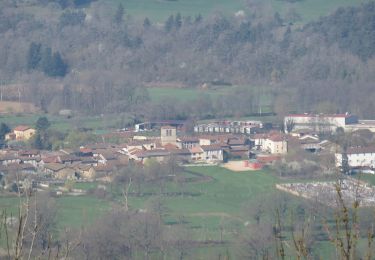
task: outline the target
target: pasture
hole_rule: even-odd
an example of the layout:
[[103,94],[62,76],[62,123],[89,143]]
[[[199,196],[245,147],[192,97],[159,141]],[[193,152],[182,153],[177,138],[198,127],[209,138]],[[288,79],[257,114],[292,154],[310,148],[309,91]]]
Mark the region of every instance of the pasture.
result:
[[[246,0],[233,0],[231,1],[221,0],[152,0],[111,0],[115,5],[122,3],[127,13],[139,19],[147,17],[154,21],[160,22],[164,22],[170,14],[180,13],[184,16],[191,16],[193,17],[199,14],[207,16],[217,11],[219,11],[227,15],[232,15],[241,10],[246,11]],[[329,14],[339,7],[343,6],[356,5],[367,2],[367,0],[332,0],[328,1],[322,0],[302,0],[295,3],[288,3],[287,1],[277,0],[263,0],[271,5],[274,9],[282,14],[286,13],[289,8],[293,8],[301,15],[303,22],[307,22]]]
[[[192,181],[181,185],[173,181],[167,183],[165,189],[166,195],[156,195],[159,189],[150,183],[142,187],[142,196],[135,195],[136,184],[131,189],[132,194],[129,198],[129,205],[131,209],[148,209],[151,200],[159,199],[163,205],[163,211],[162,215],[164,222],[167,226],[182,226],[190,231],[189,236],[196,241],[229,241],[229,243],[215,246],[204,246],[190,250],[188,254],[195,259],[205,259],[222,255],[236,256],[235,238],[245,230],[245,223],[255,223],[254,213],[259,207],[263,207],[262,220],[271,223],[276,220],[274,213],[281,200],[287,205],[287,210],[291,212],[295,210],[301,199],[276,190],[275,184],[287,181],[279,179],[276,174],[268,170],[240,172],[234,172],[218,166],[207,166],[205,167],[187,167],[183,174],[190,178],[197,175],[206,177],[204,181]],[[122,187],[115,184],[107,186],[108,196],[102,199],[90,195],[80,196],[63,196],[55,199],[57,210],[57,229],[61,231],[67,228],[78,229],[91,224],[98,218],[104,215],[112,209],[121,205],[123,198],[120,191]],[[0,197],[0,210],[15,214],[17,211],[18,197]],[[323,241],[316,244],[313,250],[324,256],[332,255],[332,248],[327,242]],[[96,183],[88,183],[84,184],[75,184],[75,188],[87,189],[96,187]],[[173,252],[167,253],[173,255]]]
[[51,124],[51,128],[63,132],[65,132],[72,129],[83,128],[91,129],[95,131],[106,130],[110,128],[117,128],[120,123],[118,116],[111,115],[99,116],[76,116],[69,118],[62,116],[53,115],[45,114],[20,114],[14,114],[0,115],[0,123],[5,123],[12,128],[18,125],[25,125],[34,126],[39,117],[43,116],[47,117]]
[[[277,181],[277,177],[267,171],[259,171],[235,173],[223,168],[214,166],[208,167],[189,167],[190,173],[185,173],[189,177],[195,173],[210,177],[211,181],[206,182],[188,183],[182,187],[173,182],[169,183],[166,187],[166,192],[177,192],[183,189],[186,195],[164,196],[162,201],[167,209],[165,217],[165,223],[175,223],[183,216],[185,225],[198,231],[202,238],[208,234],[202,234],[202,229],[207,229],[212,236],[219,233],[218,225],[223,219],[232,220],[241,220],[241,210],[244,203],[256,203],[261,194],[270,194],[270,191],[276,191],[274,185]],[[111,208],[111,204],[118,205],[122,202],[121,194],[114,191],[114,197],[109,196],[105,199],[99,199],[93,196],[64,196],[56,198],[56,205],[58,209],[58,213],[57,220],[59,228],[67,227],[76,228],[88,223],[92,223],[93,220],[103,214]],[[6,210],[9,214],[17,214],[18,197],[0,197],[0,211]],[[146,207],[152,196],[147,195],[140,197],[133,196],[129,198],[130,207],[134,209]],[[82,184],[76,183],[75,188],[87,189],[96,187],[94,183]],[[144,193],[149,194],[156,192],[158,187],[145,187]],[[216,240],[219,237],[211,237]]]
[[151,101],[155,103],[159,103],[168,100],[173,100],[178,103],[179,102],[188,102],[196,100],[202,98],[209,98],[212,102],[216,101],[219,97],[223,97],[232,94],[236,93],[236,91],[245,90],[250,92],[256,98],[260,98],[262,105],[262,111],[266,113],[268,112],[272,112],[271,108],[272,102],[272,96],[270,91],[267,87],[251,86],[239,86],[236,85],[232,86],[213,86],[206,89],[198,88],[183,88],[161,87],[153,87],[147,88]]

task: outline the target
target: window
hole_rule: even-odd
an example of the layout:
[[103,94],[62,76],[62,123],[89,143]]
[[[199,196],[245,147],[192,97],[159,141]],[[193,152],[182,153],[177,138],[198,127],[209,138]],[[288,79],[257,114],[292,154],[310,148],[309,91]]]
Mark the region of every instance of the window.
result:
[[166,136],[172,136],[172,130],[171,129],[167,129],[166,132]]

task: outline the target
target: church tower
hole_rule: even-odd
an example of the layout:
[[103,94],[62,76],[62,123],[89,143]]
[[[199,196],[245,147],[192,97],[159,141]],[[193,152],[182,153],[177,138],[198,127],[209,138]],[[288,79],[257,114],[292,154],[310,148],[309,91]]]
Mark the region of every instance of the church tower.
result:
[[171,144],[176,145],[177,143],[176,128],[172,126],[164,126],[162,127],[161,128],[161,142],[162,146],[166,145],[167,144]]

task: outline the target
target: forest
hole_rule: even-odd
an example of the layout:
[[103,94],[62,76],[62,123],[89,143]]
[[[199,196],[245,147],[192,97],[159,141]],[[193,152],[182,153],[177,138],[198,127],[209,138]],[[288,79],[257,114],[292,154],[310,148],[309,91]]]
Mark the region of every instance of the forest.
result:
[[[371,2],[355,7],[338,8],[333,14],[305,24],[299,23],[300,15],[292,10],[282,17],[260,1],[248,0],[245,14],[230,17],[217,12],[209,16],[185,17],[178,13],[171,15],[163,24],[148,19],[140,20],[128,14],[125,6],[113,7],[103,1],[97,1],[82,6],[78,1],[15,1],[6,0],[1,2],[0,21],[0,76],[5,99],[17,99],[15,88],[22,92],[22,101],[32,102],[46,111],[54,112],[60,109],[70,109],[90,114],[131,112],[136,118],[184,118],[188,115],[195,118],[218,117],[224,114],[231,116],[235,113],[222,111],[231,106],[242,116],[253,113],[262,92],[272,97],[273,112],[281,114],[293,111],[338,112],[350,111],[366,118],[374,113],[373,95],[375,39],[375,3]],[[172,99],[150,105],[147,85],[174,84],[176,88],[198,88],[204,85],[238,85],[245,86],[235,98],[245,99],[233,104],[233,97],[228,96],[213,100],[203,97],[187,104],[178,104]],[[177,108],[175,112],[165,114],[169,107]],[[193,107],[203,107],[204,115],[197,111]]]

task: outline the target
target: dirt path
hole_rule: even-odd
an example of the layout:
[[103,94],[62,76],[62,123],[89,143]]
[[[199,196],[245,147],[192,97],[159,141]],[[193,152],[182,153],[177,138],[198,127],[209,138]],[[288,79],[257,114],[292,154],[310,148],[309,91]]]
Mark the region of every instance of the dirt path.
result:
[[229,161],[229,162],[222,165],[222,167],[223,167],[232,171],[239,172],[247,171],[251,171],[253,170],[249,167],[245,167],[244,161]]

